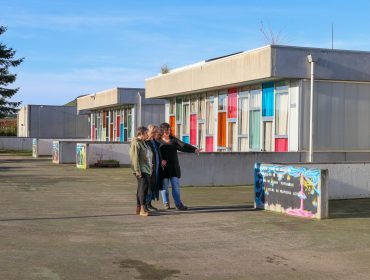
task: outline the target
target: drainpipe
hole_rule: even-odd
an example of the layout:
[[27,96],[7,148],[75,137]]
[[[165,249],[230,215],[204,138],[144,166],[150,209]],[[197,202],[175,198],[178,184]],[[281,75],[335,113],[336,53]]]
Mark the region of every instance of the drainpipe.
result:
[[311,54],[307,56],[307,59],[310,64],[311,68],[310,81],[310,110],[309,129],[309,155],[308,160],[309,162],[313,162],[313,96],[314,90],[313,92],[314,86],[314,64],[317,60],[316,58],[315,60]]
[[142,112],[142,98],[140,92],[137,93],[138,101],[138,106],[137,119],[138,117],[137,121],[138,127],[142,126],[141,120]]

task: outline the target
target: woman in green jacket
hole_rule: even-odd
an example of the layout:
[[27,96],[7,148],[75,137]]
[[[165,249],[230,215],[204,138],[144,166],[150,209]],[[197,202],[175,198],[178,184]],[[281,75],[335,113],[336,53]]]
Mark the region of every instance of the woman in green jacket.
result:
[[145,127],[139,127],[137,130],[137,135],[132,140],[130,145],[130,149],[131,167],[133,172],[137,179],[138,184],[136,198],[137,196],[137,201],[136,214],[140,214],[142,216],[148,216],[149,212],[146,211],[145,206],[145,199],[148,193],[150,186],[150,177],[152,173],[152,152],[150,148],[146,143],[148,136],[148,129]]

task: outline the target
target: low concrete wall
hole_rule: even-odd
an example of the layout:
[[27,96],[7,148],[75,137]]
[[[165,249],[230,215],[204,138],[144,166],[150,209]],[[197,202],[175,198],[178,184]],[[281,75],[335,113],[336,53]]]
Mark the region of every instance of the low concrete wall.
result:
[[314,163],[299,164],[299,166],[307,167],[312,168],[327,169],[329,174],[328,187],[329,199],[339,199],[362,198],[366,198],[370,197],[370,162],[355,163],[353,162],[342,162],[340,163],[324,163],[320,164]]
[[293,216],[307,218],[315,218],[320,219],[328,217],[328,181],[327,170],[323,170],[309,166],[304,167],[300,166],[271,164],[263,164],[255,163],[255,170],[254,184],[255,194],[255,207],[257,208],[284,213]]
[[76,163],[76,148],[77,142],[73,141],[66,141],[54,140],[53,143],[53,163],[62,164],[72,163]]
[[53,144],[53,139],[45,139],[33,138],[32,143],[32,156],[36,158],[40,156],[52,156]]
[[202,186],[237,185],[252,185],[254,182],[254,164],[257,162],[263,162],[267,163],[278,162],[282,163],[297,162],[301,161],[301,153],[297,152],[282,153],[256,152],[249,152],[247,153],[200,153],[199,156],[194,154],[182,153],[178,153],[182,174],[181,181],[182,185]]
[[29,151],[33,150],[32,149],[32,138],[24,137],[0,137],[0,149],[9,150]]
[[[114,160],[118,161],[120,165],[130,165],[129,147],[129,143],[81,143],[86,145],[86,151],[83,152],[83,160],[86,164],[75,164],[79,168],[87,168],[94,165],[100,160]],[[77,158],[82,157],[77,155],[76,155]],[[79,143],[75,145],[79,145]]]
[[108,144],[89,144],[88,148],[89,150],[89,157],[88,162],[91,166],[98,162],[98,160],[115,160],[119,161],[120,165],[126,165],[130,164],[129,148],[129,144],[125,143],[114,144],[110,144],[106,143]]
[[314,154],[315,164],[304,163],[306,156],[306,152],[274,153],[250,152],[248,153],[202,153],[198,156],[194,154],[179,153],[179,159],[182,173],[181,184],[187,186],[250,185],[254,185],[254,163],[277,163],[282,164],[286,163],[304,166],[309,165],[316,168],[323,169],[328,169],[329,183],[329,199],[359,198],[366,197],[370,197],[370,152],[320,152]]

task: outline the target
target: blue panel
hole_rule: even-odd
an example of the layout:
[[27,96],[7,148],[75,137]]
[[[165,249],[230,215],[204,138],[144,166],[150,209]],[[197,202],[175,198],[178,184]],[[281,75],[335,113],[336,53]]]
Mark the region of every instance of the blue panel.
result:
[[270,83],[266,83],[262,84],[262,116],[273,116],[274,114],[274,82],[268,82]]
[[120,142],[124,142],[124,126],[122,122],[120,125]]
[[183,136],[182,139],[182,141],[188,144],[190,143],[190,137],[188,136]]

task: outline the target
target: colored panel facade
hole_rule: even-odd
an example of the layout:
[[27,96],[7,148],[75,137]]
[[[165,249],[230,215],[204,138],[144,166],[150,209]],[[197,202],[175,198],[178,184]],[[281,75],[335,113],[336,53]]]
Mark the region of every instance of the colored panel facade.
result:
[[274,83],[272,82],[268,82],[270,83],[266,83],[262,84],[262,116],[265,117],[271,116],[271,118],[274,114]]
[[198,93],[170,98],[170,109],[167,115],[172,131],[180,139],[188,139],[182,137],[189,137],[189,144],[199,147],[208,152],[223,151],[243,152],[248,151],[288,151],[290,143],[288,129],[289,114],[291,110],[287,101],[294,102],[295,107],[298,112],[298,103],[291,98],[289,88],[291,82],[283,80],[250,85],[234,88]]
[[218,146],[221,147],[226,147],[226,112],[219,112],[218,115]]
[[116,141],[125,142],[130,140],[132,136],[132,113],[133,107],[129,106],[125,106],[125,107],[118,109],[102,111],[94,111],[91,115],[91,119],[95,120],[91,124],[91,136],[93,141],[109,141],[113,142]]
[[197,114],[191,114],[190,117],[190,144],[193,145],[197,145]]
[[117,116],[116,121],[116,137],[119,138],[120,136],[120,116]]
[[228,118],[237,118],[237,88],[233,88],[228,90]]
[[275,151],[278,152],[287,152],[288,150],[288,139],[286,138],[276,138],[275,141]]
[[170,116],[169,118],[169,122],[171,129],[171,135],[175,136],[176,134],[176,123],[175,116]]
[[213,136],[206,136],[206,152],[213,152],[214,143],[214,139]]
[[183,136],[182,139],[183,142],[189,144],[190,142],[190,137],[188,136]]
[[120,125],[120,142],[124,142],[124,126],[122,122]]

